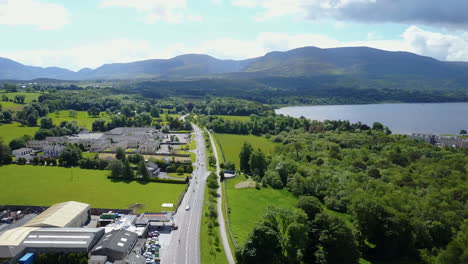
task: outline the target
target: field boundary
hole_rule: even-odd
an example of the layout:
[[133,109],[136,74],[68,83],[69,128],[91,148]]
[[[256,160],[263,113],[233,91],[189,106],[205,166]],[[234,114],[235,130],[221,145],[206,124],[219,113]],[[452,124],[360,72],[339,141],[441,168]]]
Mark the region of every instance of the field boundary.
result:
[[222,187],[223,185],[224,198],[225,210],[225,216],[226,214],[225,220],[228,228],[230,240],[233,246],[235,251],[239,248],[238,247],[237,243],[234,238],[229,218],[229,205],[227,199],[226,180],[226,178],[223,182]]
[[184,190],[181,194],[178,199],[174,213],[174,214],[177,213],[178,210],[188,189],[189,185],[190,184],[187,184]]
[[216,145],[219,146],[223,161],[223,163],[226,162],[225,153],[224,155],[224,150],[216,135],[216,133],[212,133],[214,134],[214,137],[216,141]]
[[108,176],[107,178],[114,181],[121,182],[133,182],[133,181],[144,184],[145,183],[151,183],[153,182],[158,183],[177,184],[186,184],[188,185],[185,180],[166,179],[158,179],[160,178],[144,180],[136,179],[126,179],[115,177]]

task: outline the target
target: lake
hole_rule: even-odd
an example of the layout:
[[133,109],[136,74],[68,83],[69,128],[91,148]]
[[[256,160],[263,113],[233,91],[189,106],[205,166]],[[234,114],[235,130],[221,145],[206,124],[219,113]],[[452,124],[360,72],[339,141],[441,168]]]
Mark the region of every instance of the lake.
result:
[[359,121],[371,126],[375,122],[380,122],[388,127],[395,133],[400,134],[423,133],[446,134],[458,134],[462,128],[468,131],[468,103],[423,103],[401,104],[379,104],[355,105],[294,106],[276,109],[276,113],[295,117],[299,117],[303,116],[313,120],[348,120],[353,123]]

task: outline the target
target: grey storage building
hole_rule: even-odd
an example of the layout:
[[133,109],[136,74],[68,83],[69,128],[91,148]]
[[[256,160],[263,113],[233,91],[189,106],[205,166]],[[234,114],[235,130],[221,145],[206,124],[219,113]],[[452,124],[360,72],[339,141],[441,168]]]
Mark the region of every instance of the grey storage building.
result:
[[133,252],[128,255],[122,260],[118,261],[115,261],[114,264],[145,264],[146,262],[146,258],[141,255],[140,255]]
[[73,253],[84,252],[88,253],[104,234],[104,228],[40,228],[29,233],[21,244],[22,247],[26,248],[26,251],[35,253],[54,252]]
[[93,255],[107,256],[108,261],[112,262],[124,259],[128,255],[135,245],[138,239],[138,235],[133,232],[122,230],[115,230],[107,234],[106,233],[91,251],[90,254]]

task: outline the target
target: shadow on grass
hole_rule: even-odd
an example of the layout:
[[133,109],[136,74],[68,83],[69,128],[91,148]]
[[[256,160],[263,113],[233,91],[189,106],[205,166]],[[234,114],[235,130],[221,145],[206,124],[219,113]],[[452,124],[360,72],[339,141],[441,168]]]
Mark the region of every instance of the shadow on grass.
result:
[[141,179],[135,179],[117,178],[108,176],[107,178],[111,180],[112,182],[116,183],[121,182],[126,183],[128,184],[132,182],[136,182],[142,185],[145,185],[151,183],[158,183],[177,184],[187,184],[185,180],[181,180],[163,179],[157,179],[159,178],[153,179],[149,179],[145,180]]

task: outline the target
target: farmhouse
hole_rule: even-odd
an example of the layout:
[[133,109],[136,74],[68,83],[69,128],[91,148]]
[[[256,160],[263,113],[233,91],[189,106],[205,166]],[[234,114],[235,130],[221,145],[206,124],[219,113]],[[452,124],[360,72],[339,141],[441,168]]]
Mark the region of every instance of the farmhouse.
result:
[[14,150],[12,151],[12,155],[15,156],[16,160],[18,160],[20,158],[24,158],[28,160],[30,160],[34,150],[30,148],[19,148],[21,149]]
[[44,156],[52,158],[58,158],[63,151],[64,151],[65,147],[61,145],[48,145],[50,146],[46,146],[43,150],[44,154]]
[[156,164],[152,162],[148,162],[147,165],[147,167],[150,177],[156,178],[158,177],[160,173],[160,169],[157,164]]

